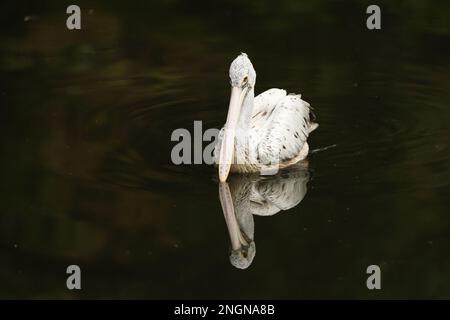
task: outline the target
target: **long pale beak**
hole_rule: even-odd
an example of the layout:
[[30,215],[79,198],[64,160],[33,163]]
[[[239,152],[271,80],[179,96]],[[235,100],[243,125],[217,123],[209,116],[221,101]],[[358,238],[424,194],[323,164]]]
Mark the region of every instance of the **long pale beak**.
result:
[[238,87],[232,87],[227,119],[225,126],[224,135],[221,146],[218,166],[219,168],[219,180],[222,182],[226,181],[231,167],[233,157],[234,149],[234,141],[236,133],[236,129],[244,97],[247,91],[247,87],[242,88]]

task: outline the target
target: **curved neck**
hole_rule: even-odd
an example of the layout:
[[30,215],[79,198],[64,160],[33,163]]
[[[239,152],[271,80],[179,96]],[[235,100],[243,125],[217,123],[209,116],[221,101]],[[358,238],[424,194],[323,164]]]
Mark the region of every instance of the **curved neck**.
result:
[[239,117],[238,126],[239,131],[243,130],[243,132],[247,132],[248,128],[249,130],[252,115],[254,99],[254,90],[255,89],[251,88],[244,99],[242,106],[241,112]]

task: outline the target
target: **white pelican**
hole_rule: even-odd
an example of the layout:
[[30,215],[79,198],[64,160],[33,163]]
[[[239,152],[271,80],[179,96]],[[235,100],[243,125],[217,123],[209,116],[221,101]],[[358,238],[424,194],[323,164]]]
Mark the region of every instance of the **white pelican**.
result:
[[218,166],[220,182],[226,181],[230,171],[241,172],[260,172],[266,174],[275,170],[286,167],[306,158],[309,151],[307,140],[309,133],[316,129],[318,125],[310,120],[311,107],[307,102],[302,100],[300,94],[287,94],[285,90],[279,89],[269,89],[254,98],[254,88],[256,80],[256,73],[251,62],[246,54],[242,53],[231,63],[229,74],[231,82],[231,95],[226,123],[220,132],[214,152],[215,162]]
[[267,177],[261,177],[253,175],[244,175],[232,177],[228,182],[219,182],[219,196],[228,230],[231,244],[230,261],[233,266],[240,269],[246,269],[252,262],[256,253],[256,248],[254,238],[254,224],[253,215],[264,216],[271,216],[283,210],[287,210],[296,206],[302,201],[306,194],[307,190],[307,183],[309,180],[309,172],[306,162],[300,166],[296,166],[284,174]]

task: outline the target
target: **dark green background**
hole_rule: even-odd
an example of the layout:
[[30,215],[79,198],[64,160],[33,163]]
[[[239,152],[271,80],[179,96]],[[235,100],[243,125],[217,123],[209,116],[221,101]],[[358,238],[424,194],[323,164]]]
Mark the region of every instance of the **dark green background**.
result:
[[[450,298],[450,85],[450,1],[329,1],[323,0],[256,2],[248,1],[75,1],[82,8],[82,31],[68,31],[65,26],[67,1],[3,1],[0,5],[0,151],[0,298]],[[193,129],[193,120],[202,120],[205,128],[221,126],[225,120],[229,92],[228,65],[241,50],[251,57],[257,73],[256,93],[275,86],[299,93],[314,106],[321,127],[310,138],[311,150],[332,145],[336,147],[310,155],[311,179],[305,199],[295,208],[271,217],[255,217],[256,259],[247,271],[236,270],[228,261],[229,240],[218,197],[214,168],[206,166],[175,166],[170,163],[171,132],[178,127]],[[382,8],[382,31],[368,31],[365,25],[367,5],[375,3]],[[82,269],[82,291],[74,292],[66,289],[66,266],[77,263]],[[382,290],[373,293],[365,287],[367,265],[378,264],[382,270]]]

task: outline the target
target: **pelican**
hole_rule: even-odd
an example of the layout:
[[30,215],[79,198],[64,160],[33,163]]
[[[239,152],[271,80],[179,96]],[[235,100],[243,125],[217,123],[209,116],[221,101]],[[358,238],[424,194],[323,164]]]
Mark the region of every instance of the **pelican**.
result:
[[292,169],[280,175],[264,177],[252,175],[243,175],[231,177],[228,182],[219,182],[219,196],[222,208],[230,238],[231,250],[229,258],[232,265],[240,269],[246,269],[251,265],[256,253],[256,248],[254,238],[254,215],[263,216],[271,216],[276,214],[281,211],[290,209],[298,205],[306,195],[309,178],[309,173],[307,163],[302,163],[292,167]]
[[287,94],[285,90],[272,88],[254,97],[254,90],[256,79],[256,73],[250,60],[245,53],[241,53],[231,64],[229,71],[231,83],[231,94],[226,123],[219,133],[218,142],[214,150],[215,163],[218,164],[219,178],[221,182],[225,182],[230,172],[259,172],[263,175],[276,173],[278,169],[290,166],[306,158],[309,151],[307,140],[310,133],[318,127],[317,123],[312,122],[313,117],[309,103],[301,99],[301,94]]

